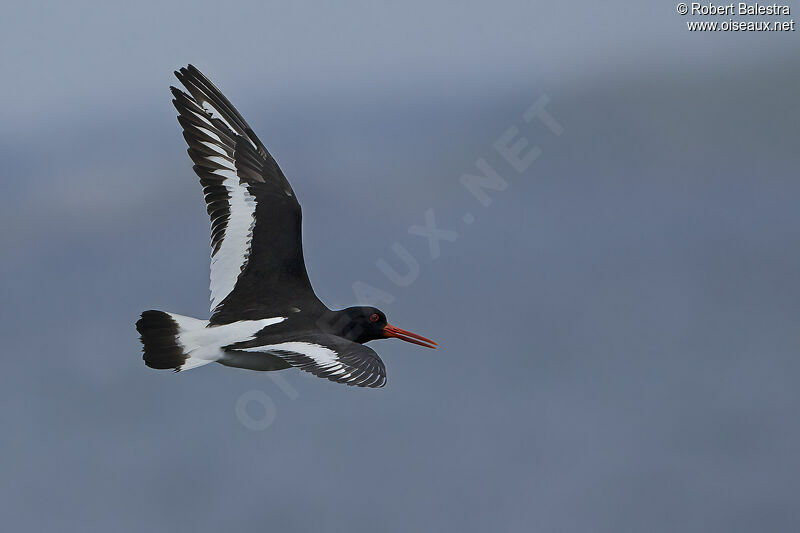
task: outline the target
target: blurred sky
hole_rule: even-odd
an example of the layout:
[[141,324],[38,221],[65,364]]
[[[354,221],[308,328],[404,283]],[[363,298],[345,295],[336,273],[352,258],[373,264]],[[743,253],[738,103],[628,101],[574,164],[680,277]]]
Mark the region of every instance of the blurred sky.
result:
[[[8,531],[289,531],[796,532],[800,526],[798,268],[800,83],[798,33],[692,33],[674,3],[598,2],[164,2],[6,2],[0,25],[0,61],[5,99],[0,124],[4,208],[0,214],[3,371],[0,376],[0,515]],[[354,304],[353,283],[369,284],[392,296],[383,307],[392,322],[439,341],[436,353],[389,341],[372,344],[387,364],[388,386],[379,390],[356,390],[288,370],[278,376],[211,365],[179,375],[145,368],[134,324],[140,311],[153,308],[204,318],[208,315],[208,220],[168,93],[173,70],[191,62],[211,77],[241,111],[282,166],[303,205],[306,260],[316,290],[331,308]],[[481,157],[509,183],[484,207],[458,181]],[[512,126],[542,155],[519,173],[492,146]],[[440,227],[459,234],[432,259],[426,240],[408,232],[431,208]],[[402,271],[395,244],[412,254],[420,271],[407,286],[396,286],[377,266],[381,259]],[[544,95],[561,135],[522,113]],[[266,430],[248,429],[247,419],[270,421]]]

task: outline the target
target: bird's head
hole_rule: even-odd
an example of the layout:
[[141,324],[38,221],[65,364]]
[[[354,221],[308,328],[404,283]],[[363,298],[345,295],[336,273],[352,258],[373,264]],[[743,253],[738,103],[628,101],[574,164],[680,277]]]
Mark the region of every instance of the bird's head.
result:
[[438,345],[434,341],[389,324],[385,314],[377,308],[364,306],[345,308],[337,313],[343,318],[339,321],[340,335],[355,342],[362,343],[374,340],[393,337],[422,346],[435,349]]

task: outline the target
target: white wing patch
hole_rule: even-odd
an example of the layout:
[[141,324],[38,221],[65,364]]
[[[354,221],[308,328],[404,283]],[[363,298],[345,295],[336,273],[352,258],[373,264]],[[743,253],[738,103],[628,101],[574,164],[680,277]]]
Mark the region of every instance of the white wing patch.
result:
[[225,156],[211,158],[224,165],[226,169],[218,169],[210,172],[224,178],[223,184],[228,192],[229,216],[220,247],[212,254],[210,280],[211,304],[212,313],[226,297],[233,291],[239,276],[246,266],[249,258],[255,220],[256,201],[238,177],[233,162]]
[[280,357],[293,366],[309,373],[340,383],[365,387],[381,387],[386,384],[385,370],[382,363],[375,353],[371,350],[341,338],[337,342],[335,336],[330,336],[330,342],[290,341],[240,349],[241,351],[268,353]]
[[313,360],[318,367],[326,371],[331,371],[331,375],[336,376],[345,381],[349,374],[345,366],[338,358],[338,354],[333,350],[327,347],[318,344],[303,342],[294,341],[242,349],[242,351],[255,352],[266,352],[281,351],[299,353]]
[[[239,276],[244,270],[249,259],[255,219],[256,202],[254,196],[250,194],[245,183],[239,179],[234,160],[234,155],[217,133],[228,135],[244,134],[225,119],[225,114],[216,109],[210,101],[201,98],[199,103],[206,116],[196,112],[191,113],[209,127],[194,126],[215,142],[202,141],[203,145],[219,155],[205,157],[209,161],[217,164],[225,168],[211,170],[210,173],[223,178],[223,184],[228,193],[229,215],[220,246],[212,255],[210,279],[211,303],[212,314],[224,299],[233,291]],[[222,132],[210,119],[219,119],[230,132]],[[240,136],[256,147],[246,134]]]

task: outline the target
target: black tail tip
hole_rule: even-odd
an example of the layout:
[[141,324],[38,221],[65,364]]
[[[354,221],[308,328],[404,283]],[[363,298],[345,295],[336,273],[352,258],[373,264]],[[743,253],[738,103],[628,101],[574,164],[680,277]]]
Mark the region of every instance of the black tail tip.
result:
[[155,310],[149,310],[142,313],[140,318],[136,323],[136,328],[140,335],[140,339],[143,345],[143,360],[147,366],[156,369],[173,369],[177,371],[186,362],[186,356],[178,340],[179,329],[177,324],[168,313]]

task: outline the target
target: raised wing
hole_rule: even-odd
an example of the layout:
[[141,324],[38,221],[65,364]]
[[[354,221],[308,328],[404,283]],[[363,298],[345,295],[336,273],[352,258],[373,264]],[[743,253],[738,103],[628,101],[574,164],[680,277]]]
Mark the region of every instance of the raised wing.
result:
[[211,222],[211,325],[276,316],[284,316],[301,305],[315,307],[322,305],[315,295],[307,274],[302,251],[302,215],[300,206],[289,183],[273,158],[239,113],[221,92],[196,68],[191,65],[174,73],[189,93],[171,87],[178,116],[194,167],[202,185]]
[[300,332],[289,336],[282,335],[279,341],[266,343],[264,338],[229,346],[225,349],[249,352],[268,353],[279,357],[291,365],[319,377],[323,377],[335,382],[356,386],[377,388],[386,385],[386,373],[384,364],[378,355],[371,348],[334,335],[317,332]]

